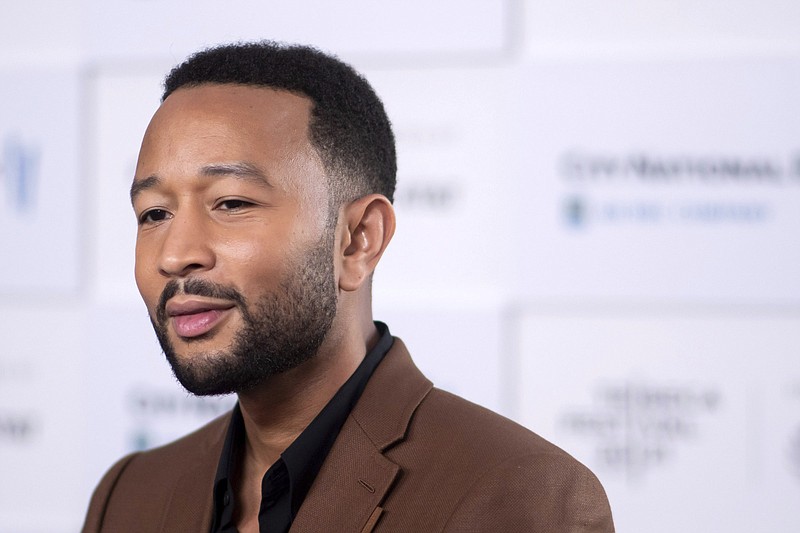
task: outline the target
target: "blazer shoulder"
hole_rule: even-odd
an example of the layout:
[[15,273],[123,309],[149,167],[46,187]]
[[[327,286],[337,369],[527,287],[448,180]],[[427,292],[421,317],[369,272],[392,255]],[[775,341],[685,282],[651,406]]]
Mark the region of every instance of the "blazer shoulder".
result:
[[123,457],[116,462],[104,475],[96,487],[90,500],[89,506],[82,530],[83,533],[94,533],[100,531],[110,495],[111,495],[119,478],[125,469],[138,453],[136,452]]
[[194,483],[210,485],[213,479],[230,417],[229,413],[216,419],[199,429],[171,443],[146,451],[134,453],[124,457],[108,470],[99,483],[92,496],[83,529],[84,533],[115,530],[124,531],[129,529],[115,529],[114,524],[142,524],[143,520],[159,520],[173,496],[176,487]]
[[563,455],[571,459],[566,452],[527,428],[497,413],[444,390],[433,388],[421,404],[413,422],[425,428],[432,427],[445,428],[451,442],[455,441],[471,448],[480,450],[483,458],[495,458],[500,461],[512,456],[535,454],[544,454]]
[[[437,495],[440,511],[447,510],[442,531],[502,531],[609,532],[613,530],[610,507],[603,487],[590,470],[562,449],[514,421],[448,392],[433,388],[420,404],[414,415],[406,440],[388,453],[405,467],[409,492],[412,484],[439,486],[445,483],[448,487],[448,501]],[[432,494],[435,489],[416,486],[413,490]]]
[[612,514],[605,491],[596,476],[586,467],[565,453],[539,453],[509,458],[485,472],[469,487],[448,519],[444,531],[546,531],[556,533],[614,533]]

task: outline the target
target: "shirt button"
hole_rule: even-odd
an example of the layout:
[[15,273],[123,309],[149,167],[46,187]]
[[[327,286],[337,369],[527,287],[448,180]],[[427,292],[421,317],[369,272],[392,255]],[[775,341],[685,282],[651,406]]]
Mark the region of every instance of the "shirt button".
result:
[[230,502],[230,497],[229,493],[226,492],[224,495],[223,500],[223,505],[227,506]]

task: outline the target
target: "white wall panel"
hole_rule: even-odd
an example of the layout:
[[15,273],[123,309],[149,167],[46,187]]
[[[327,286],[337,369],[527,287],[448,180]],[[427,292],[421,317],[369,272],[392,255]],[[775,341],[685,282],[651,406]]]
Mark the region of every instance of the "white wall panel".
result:
[[800,245],[800,143],[800,123],[790,117],[800,115],[800,62],[777,60],[728,60],[724,61],[643,61],[543,63],[530,64],[519,87],[524,99],[519,134],[518,216],[517,231],[526,236],[517,280],[521,289],[532,298],[720,301],[790,303],[800,300]]
[[394,336],[401,338],[408,348],[416,365],[436,386],[503,414],[509,415],[509,403],[513,400],[507,393],[505,383],[508,378],[505,372],[508,354],[504,352],[504,318],[503,309],[492,305],[455,303],[451,301],[430,302],[426,305],[400,305],[377,301],[375,308],[375,319],[386,322]]
[[363,0],[344,2],[329,2],[322,0],[305,0],[293,2],[262,2],[250,0],[238,0],[222,3],[211,0],[188,2],[184,0],[160,0],[145,2],[138,0],[90,0],[88,15],[90,53],[97,59],[135,59],[143,57],[167,57],[176,62],[198,48],[225,41],[270,39],[297,42],[310,42],[341,54],[393,55],[402,54],[501,54],[506,44],[506,20],[509,2],[501,0],[482,0],[427,2],[423,0],[374,2]]
[[398,181],[395,204],[398,220],[397,231],[377,271],[378,298],[402,301],[428,299],[470,301],[495,300],[508,279],[510,245],[514,236],[508,231],[511,215],[508,193],[511,183],[507,126],[515,111],[505,96],[514,73],[506,69],[395,70],[368,72],[368,76],[385,102],[396,132],[398,152]]
[[25,304],[5,302],[0,306],[0,338],[4,339],[0,353],[0,468],[4,481],[0,486],[0,533],[76,531],[83,518],[87,499],[82,487],[83,452],[87,437],[84,413],[86,386],[86,308],[53,304],[47,309]]
[[0,71],[0,207],[0,294],[38,293],[47,297],[73,295],[78,291],[81,277],[83,243],[80,234],[85,209],[89,206],[81,178],[79,160],[79,80],[77,71],[59,69],[7,68]]
[[788,51],[796,54],[800,48],[796,29],[800,16],[800,4],[789,0],[705,0],[701,2],[690,0],[651,0],[645,3],[632,0],[610,0],[603,2],[588,0],[534,0],[524,2],[526,38],[525,52],[532,56],[631,56],[694,57],[705,55],[745,54]]
[[78,64],[81,60],[83,43],[81,30],[83,22],[84,0],[27,0],[23,2],[11,1],[3,2],[0,20],[0,64],[21,66],[46,65],[52,68],[62,68],[67,64]]
[[520,377],[521,421],[566,449],[592,468],[605,483],[619,531],[791,531],[800,527],[798,515],[786,512],[800,493],[798,478],[789,472],[796,459],[788,455],[794,445],[798,418],[796,390],[798,375],[796,357],[800,350],[800,317],[793,315],[760,314],[756,309],[749,316],[722,310],[701,312],[687,309],[590,314],[577,308],[522,313],[520,317]]
[[139,302],[139,296],[133,281],[134,249],[137,226],[129,195],[139,149],[145,129],[160,102],[163,72],[143,70],[126,73],[99,71],[92,78],[89,84],[94,103],[92,128],[91,151],[96,199],[96,208],[91,211],[92,260],[89,266],[91,270],[91,288],[96,298],[102,301],[119,302]]

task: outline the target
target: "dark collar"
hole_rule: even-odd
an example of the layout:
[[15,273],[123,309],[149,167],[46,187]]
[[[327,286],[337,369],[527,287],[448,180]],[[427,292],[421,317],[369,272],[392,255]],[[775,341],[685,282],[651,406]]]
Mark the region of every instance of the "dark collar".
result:
[[[381,337],[355,371],[317,416],[286,450],[266,474],[262,483],[262,497],[275,490],[275,475],[278,471],[288,473],[288,483],[284,478],[282,491],[286,509],[287,529],[296,515],[344,423],[367,384],[373,372],[391,347],[394,340],[385,324],[374,322]],[[233,510],[235,505],[232,477],[236,470],[236,461],[243,446],[245,431],[240,409],[238,403],[234,409],[223,449],[219,461],[214,484],[214,494],[213,531],[234,531]],[[262,500],[262,512],[266,509]]]

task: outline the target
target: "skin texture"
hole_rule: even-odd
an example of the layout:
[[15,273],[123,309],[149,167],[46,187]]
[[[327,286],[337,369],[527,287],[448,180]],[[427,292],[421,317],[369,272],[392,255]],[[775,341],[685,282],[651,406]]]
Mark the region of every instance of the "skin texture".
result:
[[[299,265],[308,264],[309,253],[328,254],[332,272],[324,276],[335,294],[334,315],[316,350],[290,369],[268,375],[238,392],[247,435],[242,467],[236,479],[240,532],[256,528],[261,476],[316,415],[351,374],[377,339],[371,312],[370,277],[396,227],[392,207],[385,197],[375,194],[358,198],[333,210],[335,221],[329,218],[329,175],[308,139],[309,114],[313,104],[302,96],[260,87],[208,84],[176,91],[166,99],[153,118],[145,134],[132,187],[132,201],[138,222],[135,277],[153,324],[159,324],[159,302],[168,284],[177,291],[162,303],[163,335],[171,346],[175,364],[201,368],[230,355],[232,347],[248,324],[241,302],[225,294],[190,294],[182,289],[190,279],[236,291],[251,308],[251,302],[285,299],[285,286],[297,280]],[[183,317],[170,315],[177,309]]]

